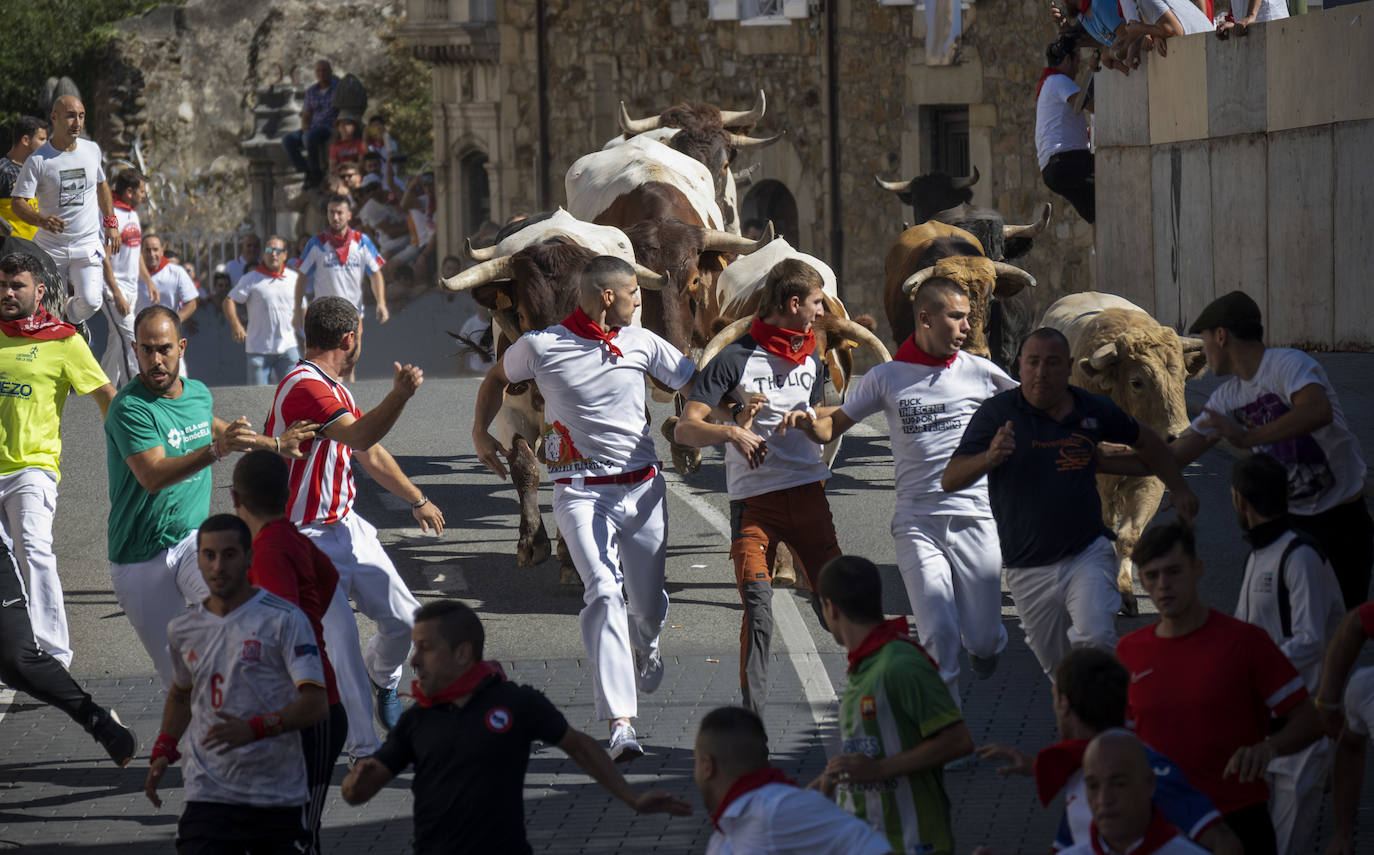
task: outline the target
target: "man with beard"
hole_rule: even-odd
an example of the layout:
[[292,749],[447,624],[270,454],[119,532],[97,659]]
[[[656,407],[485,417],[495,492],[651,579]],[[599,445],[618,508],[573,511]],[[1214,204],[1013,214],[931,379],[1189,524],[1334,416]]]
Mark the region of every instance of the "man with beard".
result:
[[264,447],[287,457],[300,457],[299,446],[317,427],[310,423],[294,424],[275,438],[256,433],[244,417],[229,423],[212,415],[212,398],[204,383],[179,376],[178,366],[187,344],[177,313],[160,304],[143,310],[135,320],[136,350],[141,373],[115,396],[105,423],[110,509],[107,543],[114,592],[149,655],[165,687],[172,687],[173,667],[167,644],[167,624],[190,603],[200,603],[208,594],[196,563],[196,527],[209,513],[211,478],[207,468],[230,453]]
[[61,417],[69,391],[93,395],[104,415],[116,393],[75,328],[50,315],[41,303],[45,292],[40,262],[28,255],[13,252],[0,260],[0,490],[0,518],[14,545],[14,558],[25,579],[30,617],[38,646],[69,668],[72,658],[61,584],[52,545],[52,524],[55,511],[61,452]]

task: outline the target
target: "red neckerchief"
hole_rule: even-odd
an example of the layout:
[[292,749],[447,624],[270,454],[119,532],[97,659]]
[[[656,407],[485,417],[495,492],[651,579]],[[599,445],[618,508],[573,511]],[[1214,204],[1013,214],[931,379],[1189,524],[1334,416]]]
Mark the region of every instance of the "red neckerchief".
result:
[[1043,68],[1036,89],[1035,97],[1038,100],[1041,91],[1046,80],[1054,75],[1059,75],[1068,76],[1066,73],[1056,68],[1047,66]]
[[416,703],[422,707],[427,708],[446,703],[450,703],[473,692],[483,680],[491,676],[496,676],[500,682],[507,678],[499,663],[493,660],[477,662],[455,681],[431,697],[424,694],[418,681],[412,681],[411,693]]
[[1036,756],[1033,769],[1036,788],[1042,805],[1047,806],[1064,787],[1073,773],[1081,768],[1085,751],[1090,740],[1084,739],[1060,741],[1041,750]]
[[935,367],[949,367],[954,362],[958,355],[958,351],[943,360],[927,353],[914,342],[914,334],[901,344],[897,352],[893,357],[893,361],[910,363]]
[[605,345],[610,355],[622,358],[624,352],[611,342],[618,335],[620,328],[614,328],[609,331],[604,330],[601,326],[590,318],[579,306],[575,311],[561,322],[564,327],[579,337],[600,341]]
[[329,245],[337,256],[341,265],[346,265],[349,253],[350,246],[353,241],[362,239],[360,233],[348,228],[342,236],[337,236],[327,229],[316,238],[323,244]]
[[859,646],[848,653],[848,673],[853,673],[862,660],[876,653],[889,642],[898,641],[913,644],[934,667],[935,662],[917,641],[909,637],[909,626],[905,617],[899,617],[878,624],[864,639]]
[[[1179,835],[1178,829],[1164,818],[1159,809],[1154,807],[1150,823],[1141,839],[1129,850],[1129,855],[1151,855]],[[1095,823],[1090,826],[1090,838],[1093,852],[1097,855],[1111,855],[1102,845]]]
[[719,820],[732,802],[747,793],[772,783],[781,783],[793,786],[798,786],[794,780],[786,776],[783,771],[775,767],[764,767],[743,774],[732,784],[711,816],[714,827],[720,832]]
[[61,340],[76,334],[77,329],[52,315],[40,304],[32,316],[12,321],[0,321],[0,331],[12,338],[24,337],[39,340]]
[[164,256],[161,262],[157,267],[150,270],[150,275],[158,273],[162,271],[169,264],[169,260]]
[[126,211],[133,211],[135,209],[116,198],[113,201],[113,206],[118,209]]
[[788,330],[767,324],[759,318],[754,318],[750,330],[750,334],[758,345],[766,351],[798,365],[802,365],[814,351],[816,343],[814,329],[804,333]]
[[284,278],[284,274],[286,269],[284,266],[280,271],[274,273],[263,264],[260,264],[252,270],[271,278],[278,279]]

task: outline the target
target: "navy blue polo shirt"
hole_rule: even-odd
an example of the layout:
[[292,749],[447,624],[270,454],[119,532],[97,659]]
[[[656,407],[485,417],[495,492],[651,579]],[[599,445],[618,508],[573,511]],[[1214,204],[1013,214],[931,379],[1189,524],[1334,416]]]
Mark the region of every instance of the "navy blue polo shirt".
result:
[[1096,445],[1103,441],[1134,445],[1140,434],[1140,424],[1107,398],[1070,385],[1074,405],[1066,417],[1058,422],[1026,401],[1019,387],[988,398],[971,418],[954,456],[982,454],[988,449],[997,431],[1008,421],[1012,422],[1016,446],[1010,457],[989,473],[989,495],[999,534],[1004,566],[1025,567],[1051,564],[1082,551],[1100,535],[1112,536],[1102,519],[1093,458]]
[[428,708],[415,705],[406,710],[375,757],[395,775],[414,764],[414,852],[418,855],[443,855],[507,853],[521,855],[532,851],[525,837],[523,783],[533,741],[558,744],[569,730],[567,720],[543,694],[533,688],[490,677],[485,680],[462,707],[449,702]]

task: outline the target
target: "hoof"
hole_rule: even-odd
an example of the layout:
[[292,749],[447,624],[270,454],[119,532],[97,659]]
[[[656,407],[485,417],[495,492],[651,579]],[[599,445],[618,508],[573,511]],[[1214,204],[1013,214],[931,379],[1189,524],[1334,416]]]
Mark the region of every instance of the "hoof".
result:
[[797,577],[794,568],[790,565],[774,569],[771,582],[774,588],[787,588],[794,587],[797,582]]
[[533,566],[541,564],[551,556],[551,547],[547,536],[540,536],[521,540],[517,548],[517,565],[523,567]]
[[582,581],[578,573],[574,567],[565,565],[560,567],[559,576],[559,582],[560,586],[573,586],[582,587]]
[[681,475],[688,475],[696,473],[701,468],[701,453],[699,449],[674,443],[671,447],[672,458],[675,471]]
[[1135,617],[1139,615],[1139,608],[1136,596],[1133,592],[1129,593],[1123,592],[1121,595],[1121,608],[1119,614],[1128,617]]

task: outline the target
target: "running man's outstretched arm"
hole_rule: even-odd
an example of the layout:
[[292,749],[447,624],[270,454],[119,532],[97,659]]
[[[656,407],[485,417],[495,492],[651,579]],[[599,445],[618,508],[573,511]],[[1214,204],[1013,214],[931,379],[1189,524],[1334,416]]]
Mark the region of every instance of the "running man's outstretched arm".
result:
[[359,452],[365,451],[378,443],[393,427],[407,403],[423,382],[423,371],[418,367],[408,364],[393,363],[395,368],[393,388],[381,402],[362,416],[356,418],[346,413],[330,423],[323,431],[326,437]]
[[381,762],[374,757],[369,756],[360,759],[346,777],[341,786],[341,794],[346,803],[353,805],[359,805],[369,800],[396,776]]
[[581,768],[604,788],[638,813],[666,813],[676,816],[690,816],[692,811],[691,805],[659,789],[640,794],[630,787],[602,745],[586,734],[570,727],[558,745]]
[[488,371],[478,391],[475,407],[472,437],[477,457],[482,464],[503,480],[507,477],[501,457],[510,454],[490,433],[490,427],[504,402],[504,390],[509,382],[502,365],[502,361],[498,358]]
[[445,524],[444,515],[404,473],[394,458],[379,442],[365,451],[356,451],[355,455],[366,472],[382,487],[411,505],[412,514],[424,532],[433,529],[436,535],[442,534]]

